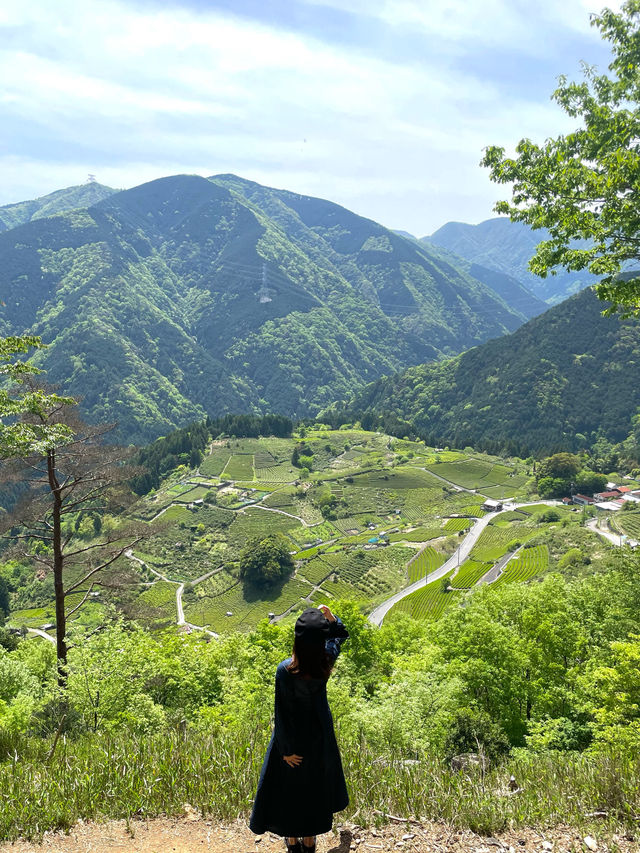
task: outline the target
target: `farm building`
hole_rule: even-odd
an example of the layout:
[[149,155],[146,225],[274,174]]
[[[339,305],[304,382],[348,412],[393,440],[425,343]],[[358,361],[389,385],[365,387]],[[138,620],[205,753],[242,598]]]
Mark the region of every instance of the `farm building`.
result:
[[577,505],[591,505],[595,503],[594,498],[585,495],[579,494],[573,495],[573,503]]
[[491,512],[496,512],[502,510],[503,506],[503,502],[498,500],[487,498],[481,507],[486,511]]
[[596,508],[602,511],[618,511],[621,509],[622,503],[621,501],[614,501],[611,500],[607,501],[598,501],[593,504]]
[[594,493],[594,497],[596,501],[606,501],[616,499],[620,497],[621,493],[619,489],[615,488],[608,491],[598,493]]

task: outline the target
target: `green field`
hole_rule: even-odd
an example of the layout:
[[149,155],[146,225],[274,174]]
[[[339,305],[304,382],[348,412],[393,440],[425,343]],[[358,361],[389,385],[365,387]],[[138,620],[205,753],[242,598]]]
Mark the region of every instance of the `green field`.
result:
[[424,577],[442,565],[445,561],[445,557],[430,546],[427,546],[410,562],[407,568],[409,582],[412,583]]
[[457,462],[440,462],[428,464],[427,468],[434,473],[453,483],[466,489],[476,489],[492,497],[502,497],[517,493],[524,485],[528,479],[526,475],[518,474],[512,469],[504,465],[495,463],[491,461],[474,458],[467,458]]
[[438,527],[433,527],[421,526],[407,532],[400,532],[388,535],[391,542],[407,541],[410,542],[425,542],[443,535],[443,530]]
[[208,476],[219,476],[225,467],[232,454],[231,450],[224,448],[216,448],[213,453],[204,459],[200,465],[200,470],[203,475]]
[[466,530],[471,526],[471,521],[466,518],[448,518],[444,525],[444,533],[450,534]]
[[[442,583],[439,579],[412,593],[394,605],[389,612],[388,616],[401,612],[405,612],[418,619],[427,620],[436,620],[446,608],[459,599],[459,594],[455,592],[445,593],[442,588]],[[453,572],[449,572],[445,577],[450,578]]]
[[211,490],[204,486],[191,486],[187,491],[183,492],[180,496],[175,498],[176,502],[181,503],[190,503],[196,500],[201,499]]
[[167,524],[171,523],[176,524],[180,522],[185,522],[193,517],[191,513],[185,506],[171,506],[159,517],[163,524]]
[[549,553],[546,545],[537,545],[530,548],[524,548],[519,551],[517,556],[508,562],[499,578],[494,582],[493,586],[499,586],[505,583],[514,582],[521,582],[543,572],[548,568],[549,560]]
[[154,607],[169,607],[175,614],[176,610],[176,596],[177,584],[158,581],[146,589],[139,597],[141,601]]
[[233,480],[241,480],[252,481],[254,478],[253,454],[244,454],[238,455],[234,454],[230,458],[221,474],[221,478]]

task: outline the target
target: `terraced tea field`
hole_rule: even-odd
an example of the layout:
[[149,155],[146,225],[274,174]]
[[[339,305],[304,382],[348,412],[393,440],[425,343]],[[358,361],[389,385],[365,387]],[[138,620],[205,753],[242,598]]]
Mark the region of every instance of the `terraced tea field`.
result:
[[534,529],[524,530],[519,527],[514,528],[512,524],[505,527],[490,523],[482,532],[471,553],[473,558],[481,562],[495,562],[507,552],[507,546],[515,539],[521,542],[535,533]]
[[[356,429],[334,430],[317,428],[294,438],[232,438],[214,442],[196,472],[177,467],[154,494],[144,497],[132,513],[153,531],[138,555],[146,567],[127,560],[127,570],[137,572],[133,609],[154,628],[175,620],[177,583],[196,580],[216,570],[213,576],[184,589],[183,604],[187,620],[219,632],[250,628],[271,612],[278,617],[314,602],[345,598],[360,602],[367,611],[394,593],[440,569],[451,552],[462,542],[474,519],[483,517],[484,494],[512,494],[527,478],[497,459],[453,451],[435,451],[419,442],[404,441]],[[439,579],[399,602],[391,612],[408,611],[421,618],[434,619],[464,596],[514,542],[545,534],[539,516],[546,506],[493,516],[466,562],[447,576],[458,591],[444,592]],[[268,592],[252,589],[240,579],[240,558],[249,541],[276,532],[284,535],[296,568],[290,579]],[[498,583],[523,581],[546,570],[550,552],[541,545],[521,551],[507,566]],[[304,473],[291,463],[293,449],[303,442],[313,455],[313,470]],[[640,529],[640,512],[624,513],[625,532]],[[24,619],[38,625],[52,610],[23,611]],[[579,523],[579,517],[559,507],[562,523]],[[466,489],[480,489],[482,494],[456,490],[435,474]],[[156,580],[152,568],[170,580]],[[97,604],[89,613],[100,613]]]
[[[402,612],[407,613],[417,619],[433,621],[441,615],[445,608],[457,601],[460,594],[455,592],[444,592],[441,580],[437,580],[414,592],[395,604],[387,614],[391,619],[393,614]],[[445,577],[450,579],[453,572],[449,572]]]
[[471,526],[471,521],[466,518],[448,518],[444,525],[444,533],[451,534],[466,530]]
[[494,586],[499,586],[505,583],[525,581],[536,575],[540,574],[548,568],[549,562],[549,552],[546,545],[537,545],[530,548],[524,548],[518,552],[517,556],[508,562],[499,578],[494,582]]
[[621,511],[616,514],[614,518],[614,524],[617,530],[636,540],[640,541],[640,510],[635,510],[630,512],[626,511]]
[[462,565],[451,581],[453,587],[459,589],[468,589],[474,586],[493,566],[493,562],[481,562],[471,559],[467,559]]
[[445,556],[428,545],[414,558],[410,562],[407,567],[408,577],[409,582],[412,583],[426,576],[443,564],[445,561]]
[[513,470],[501,464],[475,458],[467,458],[457,462],[437,462],[426,466],[429,470],[443,478],[465,489],[478,490],[487,495],[496,498],[517,494],[527,481],[527,476],[523,474],[515,474]]

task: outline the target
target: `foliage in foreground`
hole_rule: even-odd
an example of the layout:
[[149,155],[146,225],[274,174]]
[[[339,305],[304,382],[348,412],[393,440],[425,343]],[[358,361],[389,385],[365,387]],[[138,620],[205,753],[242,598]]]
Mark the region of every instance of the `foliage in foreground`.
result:
[[[0,838],[37,837],[50,827],[71,828],[78,820],[182,815],[186,802],[207,817],[227,821],[249,814],[268,737],[259,720],[247,721],[243,728],[203,735],[174,733],[150,735],[99,735],[61,741],[52,759],[48,759],[49,745],[39,740],[23,741],[0,770],[3,796],[0,800]],[[598,810],[607,813],[597,821],[597,833],[635,823],[632,816],[640,807],[637,784],[640,762],[630,755],[595,756],[548,754],[543,756],[519,755],[485,774],[476,769],[459,774],[433,755],[420,755],[420,761],[407,763],[364,742],[347,742],[341,751],[352,804],[339,817],[366,824],[385,820],[381,813],[441,821],[491,835],[508,826],[548,826],[561,821],[588,832],[596,823],[589,815]],[[514,774],[522,790],[514,794],[508,790],[509,775]]]
[[638,263],[638,168],[640,161],[637,140],[640,114],[639,93],[638,44],[640,33],[640,3],[636,0],[625,0],[619,12],[606,9],[591,18],[592,23],[611,46],[612,56],[608,75],[598,73],[595,67],[583,64],[584,81],[580,83],[569,82],[562,76],[552,98],[570,118],[580,120],[580,125],[573,132],[548,140],[540,147],[527,138],[518,143],[515,158],[507,157],[503,148],[491,146],[485,152],[482,164],[490,168],[492,181],[512,185],[512,202],[500,201],[495,210],[537,228],[549,228],[549,238],[539,244],[529,266],[533,272],[545,278],[557,265],[576,271],[587,269],[600,278],[597,290],[599,297],[610,302],[607,314],[619,309],[626,315],[640,315],[640,278],[636,271],[619,274]]
[[[489,832],[509,822],[548,824],[578,820],[581,812],[606,809],[612,822],[623,823],[640,809],[633,760],[640,748],[640,576],[637,555],[619,554],[606,572],[572,580],[550,574],[539,582],[469,592],[462,607],[449,609],[437,624],[422,624],[402,615],[377,631],[351,603],[335,605],[352,634],[328,687],[350,780],[353,806],[363,819],[374,810],[437,817]],[[21,642],[15,650],[0,648],[0,787],[6,795],[0,805],[0,833],[36,832],[83,817],[178,811],[185,801],[215,816],[230,817],[247,811],[271,723],[274,669],[291,648],[292,625],[261,624],[256,631],[209,641],[202,635],[150,634],[131,624],[117,621],[93,636],[76,636],[70,655],[66,717],[62,724],[53,646],[36,639]],[[495,770],[485,779],[452,775],[447,768],[451,755],[480,748],[493,760]],[[502,789],[512,771],[526,791],[511,798]],[[52,759],[46,759],[59,730],[63,733]]]

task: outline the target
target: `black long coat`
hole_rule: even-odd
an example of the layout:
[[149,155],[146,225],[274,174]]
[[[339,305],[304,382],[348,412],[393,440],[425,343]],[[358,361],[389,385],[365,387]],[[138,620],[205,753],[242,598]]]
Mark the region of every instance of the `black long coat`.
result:
[[[318,835],[329,831],[332,827],[333,813],[345,809],[349,802],[343,770],[326,693],[326,681],[319,679],[304,679],[287,671],[290,658],[279,664],[276,672],[274,730],[265,756],[249,826],[254,833],[260,834],[269,831],[281,836],[300,837]],[[340,644],[350,636],[341,621],[330,622],[330,635],[325,644],[328,653],[335,661],[340,651]],[[302,762],[296,767],[290,767],[282,757],[291,754],[302,755]]]

